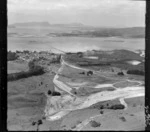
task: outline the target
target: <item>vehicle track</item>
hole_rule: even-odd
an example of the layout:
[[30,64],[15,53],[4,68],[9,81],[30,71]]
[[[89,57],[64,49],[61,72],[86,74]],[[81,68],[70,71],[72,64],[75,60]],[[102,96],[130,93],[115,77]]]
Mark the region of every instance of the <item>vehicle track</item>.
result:
[[[140,86],[143,83],[139,81],[126,79],[127,80],[119,80],[119,82],[113,83],[112,86],[113,87],[116,89],[114,92],[106,91],[99,93],[95,93],[97,94],[92,95],[86,99],[85,99],[83,103],[76,107],[74,107],[71,109],[64,109],[56,114],[52,116],[49,116],[48,120],[55,120],[59,119],[71,111],[79,109],[82,109],[90,106],[91,105],[101,101],[111,100],[112,99],[119,98],[121,105],[122,103],[125,107],[126,110],[128,106],[124,100],[125,98],[129,98],[139,96],[144,96],[144,93]],[[68,86],[62,82],[58,80],[59,76],[58,74],[61,73],[65,65],[69,66],[76,69],[80,69],[84,70],[89,71],[89,69],[82,68],[69,64],[66,62],[61,58],[61,63],[62,65],[55,76],[53,80],[53,82],[56,86],[65,91],[74,98],[75,101],[78,97],[70,92],[72,88]],[[125,82],[124,81],[134,82],[138,82],[140,84],[131,87],[127,87],[122,89],[116,88],[114,85],[121,82]],[[76,130],[80,130],[87,124],[88,124],[91,119],[95,118],[101,115],[96,115],[98,116],[91,117],[83,122],[83,123],[78,126]],[[105,75],[99,75],[107,78],[112,79],[112,78],[104,76]],[[100,74],[100,72],[94,71],[94,73],[99,74]],[[102,93],[106,96],[99,95]],[[99,99],[100,97],[100,100],[95,100],[98,99]],[[120,95],[117,95],[118,94]],[[65,112],[66,111],[68,112]]]

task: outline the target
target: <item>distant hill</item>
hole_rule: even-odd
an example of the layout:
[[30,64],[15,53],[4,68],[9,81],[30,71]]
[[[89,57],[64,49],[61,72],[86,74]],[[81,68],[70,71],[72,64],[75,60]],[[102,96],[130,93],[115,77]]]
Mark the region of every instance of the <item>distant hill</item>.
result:
[[90,37],[116,37],[131,38],[144,38],[145,36],[145,28],[143,27],[132,27],[130,28],[98,28],[91,31],[84,31],[76,30],[76,32],[72,31],[71,33],[63,33],[57,35],[59,36],[74,36],[85,37],[83,36]]
[[51,26],[55,26],[64,27],[79,27],[86,26],[81,23],[70,23],[68,24],[51,24]]
[[44,27],[42,26],[46,27],[51,25],[47,22],[26,22],[24,23],[15,23],[8,26],[22,27],[38,27],[36,26]]
[[55,26],[60,27],[76,27],[85,26],[81,23],[76,23],[62,24],[51,24],[48,22],[27,22],[23,23],[15,23],[7,26],[9,27],[13,26],[20,27],[29,27],[42,26],[52,26],[57,27]]
[[[104,27],[104,28],[89,26],[79,23],[60,24],[51,24],[48,22],[27,22],[23,23],[17,23],[9,25],[8,24],[8,28],[12,27],[16,27],[32,28],[37,27],[35,28],[42,27],[47,27],[55,29],[57,29],[55,33],[49,33],[48,36],[52,36],[61,37],[65,36],[66,37],[114,37],[131,38],[144,38],[145,36],[145,27],[138,27],[120,28],[108,28]],[[61,33],[60,31],[61,29]]]
[[114,33],[116,33],[116,35],[124,37],[130,37],[134,38],[132,37],[137,38],[141,38],[145,37],[145,28],[143,27],[132,27],[131,28],[127,28],[115,29],[114,30],[113,29]]

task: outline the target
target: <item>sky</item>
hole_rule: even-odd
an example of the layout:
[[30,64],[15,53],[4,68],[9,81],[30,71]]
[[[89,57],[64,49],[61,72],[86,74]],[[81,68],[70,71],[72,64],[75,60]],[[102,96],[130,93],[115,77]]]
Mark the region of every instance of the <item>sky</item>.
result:
[[125,0],[9,0],[7,1],[8,17],[8,24],[23,22],[41,22],[46,21],[50,23],[51,24],[56,24],[61,23],[65,24],[72,23],[81,23],[87,25],[103,27],[128,27],[145,26],[145,8],[146,4],[145,1]]

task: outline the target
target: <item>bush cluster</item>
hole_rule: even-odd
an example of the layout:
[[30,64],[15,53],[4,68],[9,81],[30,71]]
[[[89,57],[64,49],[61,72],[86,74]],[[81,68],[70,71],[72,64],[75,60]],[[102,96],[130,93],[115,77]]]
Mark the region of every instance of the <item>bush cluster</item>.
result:
[[128,69],[127,74],[130,74],[141,75],[145,75],[145,72],[144,71],[136,70],[129,70]]
[[30,70],[26,72],[23,71],[21,72],[8,74],[8,78],[7,76],[8,81],[12,81],[20,79],[29,77],[34,76],[41,75],[45,72],[44,71],[42,67],[39,67],[33,70]]
[[94,127],[100,127],[101,125],[101,123],[94,121],[90,121],[91,126]]
[[115,110],[120,109],[124,109],[126,107],[124,105],[120,104],[115,104],[117,105],[113,105],[108,109],[114,109]]
[[118,75],[123,76],[125,74],[122,72],[118,72]]
[[30,62],[29,61],[28,67],[29,65],[29,70],[25,72],[23,71],[21,72],[8,74],[7,79],[9,80],[7,81],[12,81],[20,79],[29,77],[34,76],[41,75],[45,73],[44,68],[40,66],[36,65],[35,64],[34,62],[36,61],[34,60]]

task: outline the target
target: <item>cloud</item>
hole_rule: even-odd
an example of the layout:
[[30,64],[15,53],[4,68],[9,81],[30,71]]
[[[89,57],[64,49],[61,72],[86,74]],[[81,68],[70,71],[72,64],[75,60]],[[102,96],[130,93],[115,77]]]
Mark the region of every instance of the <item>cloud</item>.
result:
[[79,9],[88,9],[93,8],[100,7],[99,10],[104,9],[114,8],[120,6],[122,7],[131,6],[129,7],[133,6],[134,8],[135,4],[137,8],[140,7],[142,7],[144,4],[140,2],[136,2],[127,0],[115,0],[115,3],[114,0],[8,0],[8,6],[10,6],[11,4],[10,11],[11,9],[16,10],[24,9],[37,10],[42,10],[46,9],[51,10],[60,10],[65,8],[66,9],[70,9],[74,8]]

